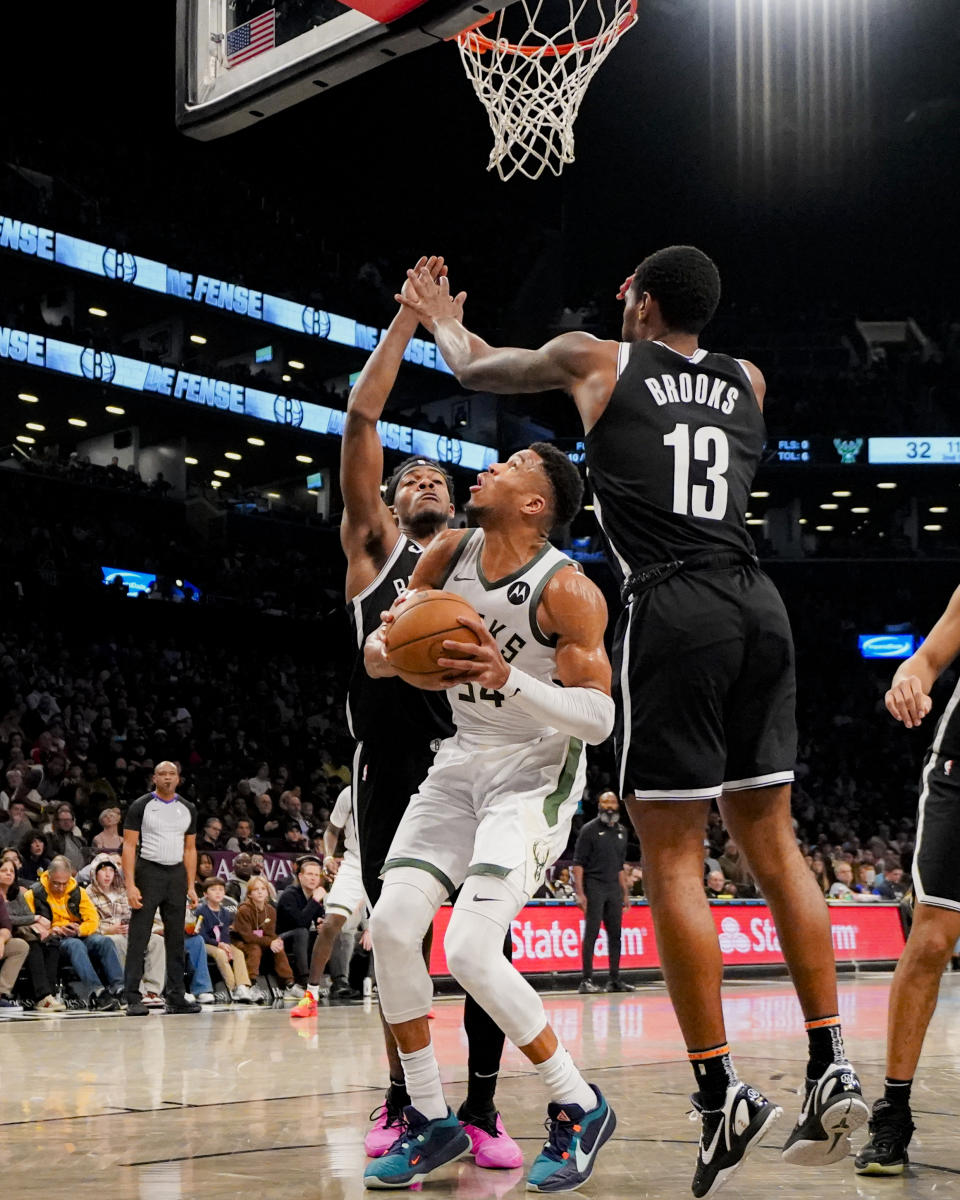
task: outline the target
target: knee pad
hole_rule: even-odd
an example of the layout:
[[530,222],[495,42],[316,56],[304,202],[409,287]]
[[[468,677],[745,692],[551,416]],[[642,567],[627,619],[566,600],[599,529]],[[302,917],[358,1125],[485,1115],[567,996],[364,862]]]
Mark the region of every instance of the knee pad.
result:
[[421,955],[422,940],[447,892],[441,883],[419,868],[394,868],[386,875],[380,898],[374,908],[370,923],[378,990],[382,1011],[388,1023],[396,1024],[427,1015],[432,999],[432,985]]
[[515,1045],[523,1046],[534,1040],[544,1028],[546,1019],[541,1000],[532,987],[503,955],[504,928],[508,929],[522,902],[515,892],[503,879],[483,878],[483,900],[473,901],[473,889],[465,889],[456,905],[446,934],[444,946],[449,970],[460,984],[492,1018]]

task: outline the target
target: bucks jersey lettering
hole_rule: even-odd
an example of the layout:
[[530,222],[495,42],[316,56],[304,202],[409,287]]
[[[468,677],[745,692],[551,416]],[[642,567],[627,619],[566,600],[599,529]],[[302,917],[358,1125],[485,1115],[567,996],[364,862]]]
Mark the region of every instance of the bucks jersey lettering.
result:
[[[459,594],[475,608],[498,645],[505,660],[537,679],[551,683],[556,677],[555,638],[549,637],[540,629],[536,615],[545,586],[558,570],[577,565],[549,543],[532,560],[506,578],[491,583],[484,575],[481,559],[485,538],[483,530],[475,529],[465,533],[454,554],[441,587]],[[447,691],[458,733],[472,734],[513,742],[536,738],[546,732],[545,728],[511,709],[503,693],[468,683]]]
[[688,358],[659,342],[641,341],[621,344],[617,383],[605,412],[586,436],[586,458],[597,517],[607,542],[611,563],[624,576],[648,566],[713,551],[736,550],[753,555],[753,544],[745,525],[749,494],[764,444],[765,426],[747,371],[738,360],[701,349]]
[[367,674],[363,661],[363,646],[366,639],[381,623],[380,613],[389,609],[405,589],[422,553],[422,548],[411,539],[402,536],[374,581],[347,604],[357,647],[357,654],[348,688],[347,717],[351,735],[358,740],[422,745],[450,736],[453,732],[448,701],[444,692],[423,691],[394,678],[373,679]]

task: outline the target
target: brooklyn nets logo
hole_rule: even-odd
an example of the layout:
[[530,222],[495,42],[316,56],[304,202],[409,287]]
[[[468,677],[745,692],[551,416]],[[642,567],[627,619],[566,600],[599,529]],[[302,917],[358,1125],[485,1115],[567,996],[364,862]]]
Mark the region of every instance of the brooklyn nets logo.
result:
[[288,397],[277,395],[274,401],[274,416],[277,423],[297,428],[301,426],[304,418],[304,409],[301,401]]
[[322,339],[328,337],[331,326],[329,314],[322,310],[307,306],[302,309],[302,326],[305,333]]
[[105,277],[126,283],[133,283],[137,277],[138,267],[137,261],[134,255],[114,249],[109,248],[104,250],[102,257],[102,269]]
[[110,353],[88,348],[82,351],[80,359],[81,370],[85,378],[96,382],[109,383],[113,380],[116,372],[116,365],[114,357]]
[[461,442],[456,439],[445,436],[437,437],[437,447],[436,458],[441,462],[450,463],[455,465],[460,463],[462,457],[463,449]]
[[518,581],[510,586],[507,593],[507,597],[510,603],[517,605],[525,603],[529,598],[531,589],[529,584],[524,581]]

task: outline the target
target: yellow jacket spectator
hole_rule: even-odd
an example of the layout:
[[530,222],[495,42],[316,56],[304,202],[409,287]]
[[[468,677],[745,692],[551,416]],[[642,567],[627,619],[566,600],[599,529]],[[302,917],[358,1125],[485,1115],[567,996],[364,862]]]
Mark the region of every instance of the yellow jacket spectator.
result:
[[48,918],[51,924],[49,940],[59,944],[59,961],[69,963],[79,980],[74,986],[77,996],[91,1007],[107,1011],[119,1009],[123,986],[123,970],[115,947],[109,938],[99,933],[100,918],[94,905],[72,875],[69,861],[63,856],[57,856],[25,895],[26,902],[32,911]]

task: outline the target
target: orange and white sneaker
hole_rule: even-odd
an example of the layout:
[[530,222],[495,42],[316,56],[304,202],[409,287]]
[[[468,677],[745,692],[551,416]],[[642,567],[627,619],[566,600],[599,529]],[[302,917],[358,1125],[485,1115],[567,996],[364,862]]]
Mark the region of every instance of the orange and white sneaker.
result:
[[290,1014],[291,1018],[305,1018],[316,1017],[318,1014],[318,1006],[316,997],[308,990],[303,997],[291,1011]]

